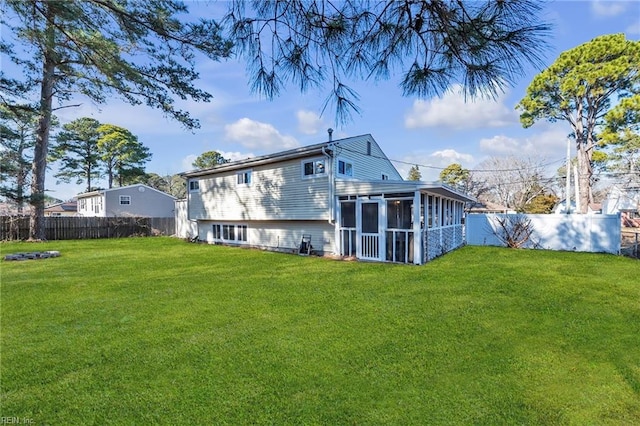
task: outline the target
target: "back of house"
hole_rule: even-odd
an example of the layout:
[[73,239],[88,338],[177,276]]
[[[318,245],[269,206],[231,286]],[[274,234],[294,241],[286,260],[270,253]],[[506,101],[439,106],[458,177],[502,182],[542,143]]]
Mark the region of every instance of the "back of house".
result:
[[404,181],[398,172],[371,135],[361,135],[215,166],[209,169],[182,173],[188,188],[184,221],[197,222],[197,239],[211,243],[242,245],[274,250],[295,251],[310,244],[315,253],[357,257],[361,259],[421,264],[462,244],[464,240],[462,222],[463,206],[470,198],[440,183]]
[[303,235],[310,236],[313,249],[319,253],[333,253],[335,245],[335,179],[403,179],[370,135],[362,135],[219,165],[211,169],[188,172],[182,175],[188,180],[188,219],[198,221],[198,237],[202,240],[215,243],[245,244],[267,249],[294,251],[299,248]]

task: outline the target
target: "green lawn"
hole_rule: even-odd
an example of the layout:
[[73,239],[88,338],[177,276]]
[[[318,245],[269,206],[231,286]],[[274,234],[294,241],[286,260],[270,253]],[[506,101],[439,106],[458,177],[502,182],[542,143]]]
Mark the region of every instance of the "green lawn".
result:
[[640,424],[640,263],[636,260],[608,255],[466,247],[422,266],[349,262],[188,243],[169,238],[123,239],[0,244],[2,254],[23,251],[60,250],[60,258],[18,262],[1,262],[1,417],[15,417],[41,424],[385,424]]

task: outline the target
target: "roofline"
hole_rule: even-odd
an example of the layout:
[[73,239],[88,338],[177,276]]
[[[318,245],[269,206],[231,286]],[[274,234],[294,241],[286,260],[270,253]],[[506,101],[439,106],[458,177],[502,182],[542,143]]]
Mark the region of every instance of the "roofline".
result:
[[414,190],[443,190],[453,196],[455,196],[468,202],[478,201],[473,197],[463,193],[452,187],[439,181],[425,182],[427,181],[412,181],[404,180],[400,181],[388,180],[355,180],[337,179],[346,182],[350,182],[356,185],[360,184],[377,186],[382,189],[386,186],[400,185],[405,186],[409,189]]
[[119,187],[115,187],[107,189],[97,190],[92,191],[76,195],[76,198],[84,198],[93,196],[97,195],[101,195],[107,192],[115,191],[129,188],[141,186],[172,198],[173,198],[175,201],[176,197],[161,191],[148,185],[140,183],[136,183],[138,184],[133,184]]
[[361,137],[367,137],[373,140],[372,134],[364,134],[346,138],[323,142],[293,149],[245,159],[222,164],[206,169],[188,171],[178,174],[185,178],[198,177],[207,175],[217,173],[235,170],[298,158],[302,158],[322,153],[322,149],[338,143]]

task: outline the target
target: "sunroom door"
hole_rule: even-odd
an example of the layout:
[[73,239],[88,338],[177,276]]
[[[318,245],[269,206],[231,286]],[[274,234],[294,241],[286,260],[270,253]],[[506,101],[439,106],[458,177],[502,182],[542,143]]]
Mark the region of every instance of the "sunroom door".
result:
[[358,248],[358,258],[366,260],[381,260],[381,249],[382,243],[381,239],[380,226],[381,206],[379,201],[362,201],[360,207],[359,236],[360,244]]

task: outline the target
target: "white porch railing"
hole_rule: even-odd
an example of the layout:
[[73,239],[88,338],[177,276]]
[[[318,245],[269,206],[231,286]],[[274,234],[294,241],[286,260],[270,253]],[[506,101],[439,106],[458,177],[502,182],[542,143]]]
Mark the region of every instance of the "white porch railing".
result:
[[360,258],[367,260],[380,260],[380,234],[367,234],[363,233],[361,236],[361,249]]

